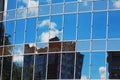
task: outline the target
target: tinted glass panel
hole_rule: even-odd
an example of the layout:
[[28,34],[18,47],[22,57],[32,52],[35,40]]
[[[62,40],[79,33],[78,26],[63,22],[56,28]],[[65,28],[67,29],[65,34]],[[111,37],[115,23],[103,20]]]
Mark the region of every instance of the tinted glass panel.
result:
[[[52,5],[52,12],[50,13],[54,14],[58,14],[63,12],[63,4],[54,4],[56,5]],[[54,0],[57,1],[59,0]]]
[[61,42],[56,42],[52,43],[49,43],[49,52],[60,52],[61,50]]
[[13,53],[13,46],[4,46],[4,51],[3,55],[12,55]]
[[48,15],[50,12],[50,6],[48,5],[46,6],[39,6],[39,16],[44,15]]
[[36,44],[35,43],[31,44],[33,43],[29,44],[25,44],[24,49],[24,53],[26,54],[30,53],[34,53],[35,52],[35,48]]
[[76,12],[77,10],[77,3],[66,3],[65,6],[64,12],[66,13],[71,12]]
[[78,52],[79,51],[90,51],[90,41],[78,41],[76,47]]
[[48,46],[48,44],[46,43],[37,43],[37,46],[36,53],[42,53],[40,52],[44,53],[42,52],[47,52]]
[[17,9],[16,12],[16,18],[24,18],[28,15],[25,14],[27,14],[27,10],[24,8],[20,9]]
[[13,54],[16,55],[22,55],[24,52],[24,47],[21,43],[21,45],[14,45],[14,50]]
[[11,1],[13,0],[6,0],[8,1],[7,4],[8,2],[7,7],[8,10],[12,9],[16,9],[16,1],[18,0]]
[[3,23],[1,21],[0,23],[0,46],[3,45],[4,37],[5,31],[5,27]]
[[15,10],[12,10],[7,12],[6,20],[14,19],[15,17],[16,12],[15,14],[16,11]]
[[120,50],[120,46],[119,43],[120,45],[120,40],[108,40],[108,50]]

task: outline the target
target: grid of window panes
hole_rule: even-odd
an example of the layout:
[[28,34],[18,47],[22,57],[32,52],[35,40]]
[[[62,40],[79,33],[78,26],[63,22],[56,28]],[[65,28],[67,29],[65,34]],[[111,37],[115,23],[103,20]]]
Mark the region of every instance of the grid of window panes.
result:
[[[0,9],[0,69],[0,73],[2,80],[17,80],[31,80],[36,80],[40,79],[37,74],[37,69],[41,68],[42,75],[40,77],[43,79],[47,78],[47,72],[49,71],[47,68],[49,64],[49,55],[56,54],[54,53],[59,53],[60,59],[60,65],[62,65],[64,57],[64,53],[70,55],[74,54],[73,73],[73,77],[71,78],[76,78],[76,69],[75,65],[77,64],[77,53],[80,52],[80,54],[84,55],[83,60],[81,75],[81,79],[107,79],[109,75],[108,69],[107,56],[107,51],[120,51],[120,0],[2,0],[4,5],[4,10]],[[60,70],[56,78],[64,78],[64,74],[62,74],[62,66],[60,66]],[[49,40],[54,38],[58,40]],[[29,75],[31,77],[25,77]]]

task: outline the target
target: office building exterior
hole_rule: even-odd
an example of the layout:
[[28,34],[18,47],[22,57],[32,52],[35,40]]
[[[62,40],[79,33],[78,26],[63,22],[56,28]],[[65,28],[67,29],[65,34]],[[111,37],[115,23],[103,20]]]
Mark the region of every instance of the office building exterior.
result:
[[120,71],[120,42],[120,0],[0,0],[0,80],[30,80],[53,79],[88,79],[86,80],[93,79],[119,79]]

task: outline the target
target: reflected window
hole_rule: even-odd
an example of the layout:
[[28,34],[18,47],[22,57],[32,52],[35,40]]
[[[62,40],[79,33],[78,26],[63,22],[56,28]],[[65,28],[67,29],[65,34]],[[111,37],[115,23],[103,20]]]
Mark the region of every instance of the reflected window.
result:
[[[63,12],[63,4],[54,4],[56,5],[52,5],[52,9],[51,14],[58,14]],[[59,0],[54,0],[57,1]]]
[[78,52],[79,51],[90,51],[90,41],[78,41],[76,47]]
[[16,11],[14,10],[9,11],[7,13],[6,20],[15,19],[15,17]]
[[13,53],[13,46],[4,46],[4,51],[3,55],[12,55]]
[[24,42],[24,33],[25,29],[24,31],[25,27],[25,20],[24,19],[22,20],[17,20],[16,22],[16,26],[15,30],[16,28],[15,33],[16,31],[15,38],[15,44],[19,44]]
[[[76,14],[66,14],[64,17],[64,26],[63,39],[66,40],[76,40]],[[72,21],[71,22],[71,20],[72,20]]]
[[50,29],[50,32],[49,30],[50,35],[50,39],[51,39],[53,40],[48,40],[51,41],[59,41],[57,40],[58,39],[54,40],[52,38],[56,38],[56,36],[59,40],[60,42],[62,38],[62,15],[56,15],[58,16],[53,16],[51,17],[50,26],[49,25]]
[[92,2],[90,1],[83,1],[85,2],[81,2],[80,1],[79,6],[78,10],[79,8],[79,12],[84,11],[91,11],[92,9]]
[[74,77],[74,65],[75,53],[63,53],[62,56],[62,60],[61,73],[61,79],[73,79]]
[[94,10],[106,10],[107,8],[107,0],[97,0],[99,1],[94,1]]
[[48,47],[48,43],[37,43],[36,53],[40,53],[47,52]]
[[79,41],[81,39],[90,39],[91,29],[91,13],[83,13],[85,14],[82,13],[78,15],[78,37]]
[[43,6],[39,6],[39,10],[38,14],[39,16],[44,15],[49,15],[50,13],[50,6],[48,4],[47,6],[45,5]]
[[14,36],[14,24],[15,26],[14,21],[7,21],[6,23],[5,36],[5,43],[3,44],[8,45],[13,44]]
[[34,61],[34,56],[32,55],[24,55],[24,59],[23,63],[24,61],[23,66],[23,80],[33,80],[33,75]]
[[24,53],[27,54],[31,53],[35,53],[36,45],[35,43],[30,43],[32,44],[25,44],[24,49]]
[[22,45],[14,45],[14,50],[13,54],[16,55],[20,55],[24,54],[24,46]]
[[[83,55],[83,62],[82,67],[81,78],[82,80],[82,77],[86,77],[84,78],[89,79],[89,75],[90,65],[90,54],[91,53],[83,52],[79,54]],[[76,61],[76,63],[80,62],[81,61]]]
[[[38,7],[30,7],[32,8],[28,8],[27,18],[28,17],[34,17],[38,16]],[[31,5],[32,5],[32,4],[31,3]]]
[[77,3],[67,3],[66,2],[64,11],[65,13],[72,12],[77,12]]
[[18,0],[11,1],[13,0],[7,0],[7,10],[14,9],[16,9],[16,1]]
[[28,18],[26,24],[26,35],[25,39],[27,39],[25,41],[26,43],[30,43],[35,42],[36,32],[36,18]]
[[35,64],[35,69],[34,80],[41,80],[46,78],[46,66],[47,62],[46,64],[47,59],[47,55],[45,54],[38,54],[40,55],[36,55]]
[[21,80],[22,71],[23,63],[23,56],[13,56],[13,61],[12,74],[12,80]]
[[[102,52],[93,52],[92,55],[92,60],[91,73],[91,78],[94,79],[102,79],[100,78],[105,79],[106,79],[106,72],[105,61],[105,57],[106,53]],[[98,65],[98,63],[99,63],[99,64]]]
[[92,19],[94,19],[93,23],[92,34],[92,38],[106,38],[106,25],[107,17],[107,13],[105,12],[97,12],[95,13],[94,14],[94,18]]
[[61,50],[61,42],[54,42],[52,43],[53,42],[49,43],[49,52],[60,52]]
[[54,54],[49,54],[48,57],[48,66],[47,75],[47,79],[59,79],[60,65],[60,54],[58,53]]
[[108,40],[108,50],[120,50],[120,46],[119,43],[120,45],[120,40]]
[[76,43],[74,42],[71,41],[67,42],[63,42],[62,45],[63,43],[62,50],[65,51],[75,51],[75,49]]
[[10,79],[11,74],[11,70],[12,62],[12,57],[10,56],[6,57],[3,57],[3,63],[2,76],[2,80],[10,80],[11,78]]
[[49,33],[48,29],[49,31],[50,22],[49,17],[40,17],[38,18],[37,29],[37,42],[48,42],[49,40]]
[[119,27],[120,23],[119,20],[120,22],[120,13],[119,15],[120,11],[110,11],[109,14],[109,20],[108,33],[108,38],[120,38],[120,34],[119,29],[120,31],[120,25]]

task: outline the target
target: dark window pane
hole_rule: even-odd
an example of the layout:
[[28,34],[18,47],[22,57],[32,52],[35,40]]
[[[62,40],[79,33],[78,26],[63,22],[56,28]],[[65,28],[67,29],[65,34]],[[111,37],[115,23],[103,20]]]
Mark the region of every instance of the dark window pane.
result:
[[52,42],[54,43],[49,43],[49,52],[60,52],[61,50],[61,42]]
[[34,76],[35,74],[34,79],[35,80],[41,80],[46,78],[46,66],[47,62],[46,64],[47,59],[47,55],[45,54],[38,54],[40,55],[36,55],[35,64],[35,71]]
[[61,79],[73,79],[74,77],[74,65],[75,53],[63,53],[62,56],[62,60],[61,73]]
[[1,76],[2,66],[2,57],[0,57],[0,80],[1,80]]
[[[4,22],[0,22],[0,46],[3,45],[4,37],[5,31],[5,27],[3,23]],[[1,14],[0,13],[0,15],[1,15]]]
[[33,69],[34,65],[33,67],[34,61],[34,56],[32,55],[25,55],[24,58],[23,73],[23,80],[33,80]]
[[56,54],[49,54],[48,57],[48,67],[47,78],[50,79],[58,79],[59,78],[60,66],[60,54],[58,53],[54,53]]
[[0,47],[0,56],[2,56],[3,52],[3,47]]
[[0,11],[4,11],[4,0],[0,0]]
[[6,57],[3,57],[3,63],[2,76],[2,80],[10,80],[11,72],[12,61],[12,57],[10,56]]

